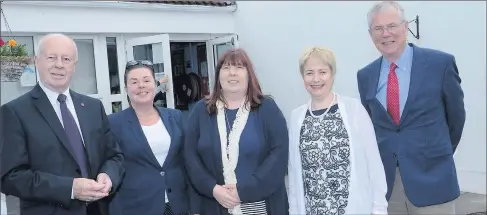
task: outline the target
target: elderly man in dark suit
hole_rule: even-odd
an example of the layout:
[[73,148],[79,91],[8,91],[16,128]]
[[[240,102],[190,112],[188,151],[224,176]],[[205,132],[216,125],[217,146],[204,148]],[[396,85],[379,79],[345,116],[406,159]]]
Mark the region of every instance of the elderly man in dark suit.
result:
[[407,43],[408,25],[403,9],[397,2],[382,2],[375,5],[368,14],[369,32],[375,45],[382,56],[359,71],[357,76],[361,100],[370,115],[374,125],[388,185],[389,214],[397,211],[401,214],[456,214],[454,201],[460,194],[453,154],[460,141],[465,121],[464,95],[460,85],[461,81],[454,56],[445,52],[420,47]]
[[101,101],[75,92],[68,88],[73,75],[77,61],[77,47],[73,40],[64,35],[58,34],[49,34],[41,39],[35,60],[36,66],[39,73],[40,81],[31,91],[6,104],[1,107],[1,146],[0,163],[1,191],[7,195],[17,196],[20,200],[20,215],[89,215],[106,214],[105,197],[109,196],[119,185],[124,172],[122,165],[123,155],[110,129],[106,114]]

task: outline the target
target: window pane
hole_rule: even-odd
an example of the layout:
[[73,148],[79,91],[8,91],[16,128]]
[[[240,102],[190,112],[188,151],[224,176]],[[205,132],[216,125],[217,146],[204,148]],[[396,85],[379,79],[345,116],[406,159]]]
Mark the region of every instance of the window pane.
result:
[[120,83],[119,74],[118,61],[117,48],[117,44],[116,37],[107,37],[106,40],[107,45],[108,65],[109,69],[110,87],[111,94],[120,94]]
[[76,65],[76,69],[72,79],[70,88],[78,93],[90,95],[91,94],[98,94],[97,86],[96,71],[95,64],[93,39],[75,39],[78,51],[78,61]]
[[152,48],[152,44],[147,44],[145,45],[138,45],[133,47],[134,57],[135,60],[149,60],[149,61],[153,62],[153,55]]
[[[35,71],[34,63],[32,59],[31,65],[26,68],[30,68],[34,73],[27,74],[34,79],[32,79],[32,83],[27,83],[27,86],[22,86],[21,80],[13,82],[4,82],[0,83],[0,104],[4,104],[20,96],[25,93],[30,91],[33,87],[32,86],[36,84],[37,80]],[[34,57],[34,51],[33,36],[18,36],[12,37],[2,36],[1,38],[6,42],[11,39],[15,39],[18,45],[25,44],[28,55]]]
[[223,44],[219,44],[215,45],[216,50],[214,51],[216,51],[215,66],[222,55],[223,53],[229,49],[233,48],[233,45],[230,43],[225,43]]

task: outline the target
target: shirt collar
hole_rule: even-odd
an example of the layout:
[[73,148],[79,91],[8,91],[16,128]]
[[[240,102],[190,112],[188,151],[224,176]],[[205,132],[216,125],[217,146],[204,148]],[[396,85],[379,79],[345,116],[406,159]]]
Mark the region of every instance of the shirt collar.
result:
[[[38,81],[39,85],[41,88],[45,93],[48,98],[51,102],[56,101],[60,93],[56,92],[53,91],[46,87],[42,82],[43,81]],[[63,94],[67,96],[66,101],[71,101],[71,96],[69,92],[69,88],[62,93]]]
[[[410,45],[406,44],[406,46],[402,54],[398,60],[396,62],[397,67],[401,69],[405,69],[409,67],[410,63],[411,62],[409,62],[412,56],[413,50],[411,49],[413,49]],[[383,58],[382,65],[388,68],[390,67],[391,62],[387,60],[387,59],[383,57],[382,60]]]

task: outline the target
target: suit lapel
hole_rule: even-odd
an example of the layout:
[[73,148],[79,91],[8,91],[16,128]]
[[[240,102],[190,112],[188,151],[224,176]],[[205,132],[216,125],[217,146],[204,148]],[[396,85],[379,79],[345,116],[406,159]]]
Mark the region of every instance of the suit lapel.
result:
[[164,168],[165,170],[172,160],[173,157],[176,150],[179,146],[180,135],[175,133],[178,130],[174,128],[174,126],[178,126],[173,123],[170,123],[174,120],[172,120],[172,116],[169,115],[167,111],[163,111],[162,109],[158,109],[158,111],[162,119],[164,125],[168,133],[171,138],[170,148],[169,149],[168,154],[165,160],[163,166],[163,170]]
[[371,66],[371,74],[368,81],[370,87],[369,87],[366,95],[366,99],[369,100],[380,107],[383,110],[384,116],[388,122],[392,125],[396,125],[395,124],[387,110],[379,101],[376,97],[380,74],[382,67],[382,57],[380,57],[374,61]]
[[214,153],[213,159],[214,161],[214,166],[217,171],[218,175],[222,177],[218,177],[217,181],[220,183],[224,182],[223,173],[222,153],[221,144],[220,134],[219,133],[217,119],[217,114],[213,114],[208,117],[208,127],[210,132],[212,132],[212,135],[210,135],[212,144],[213,145]]
[[368,84],[369,87],[366,95],[366,99],[368,100],[375,99],[377,91],[379,78],[380,77],[380,73],[381,67],[382,57],[380,57],[373,62],[371,66],[371,71],[370,69],[371,74],[369,75]]
[[71,144],[70,144],[66,133],[60,121],[60,120],[46,95],[43,91],[41,87],[37,84],[32,91],[31,95],[32,95],[34,101],[33,102],[35,106],[49,125],[56,135],[60,141],[70,154],[74,161],[76,162],[75,158],[75,154],[72,149]]
[[[86,151],[87,160],[89,163],[88,168],[92,167],[92,163],[93,159],[90,159],[91,155],[90,151],[91,151],[92,146],[91,145],[91,135],[90,130],[88,126],[88,120],[91,119],[91,118],[87,112],[86,109],[83,99],[80,95],[71,90],[70,89],[70,93],[76,113],[78,119],[81,132]],[[87,170],[90,171],[91,173],[91,170]]]
[[420,90],[424,75],[427,70],[427,60],[423,54],[422,49],[410,43],[413,49],[413,57],[411,71],[410,85],[408,95],[404,109],[401,117],[400,124],[402,124],[408,113],[412,102],[414,101]]
[[161,166],[158,161],[154,155],[145,135],[143,132],[142,127],[136,115],[135,110],[131,107],[130,107],[128,112],[127,120],[128,118],[129,125],[133,133],[135,138],[141,143],[140,146],[144,148],[148,156],[149,162],[150,164],[159,169],[161,169]]

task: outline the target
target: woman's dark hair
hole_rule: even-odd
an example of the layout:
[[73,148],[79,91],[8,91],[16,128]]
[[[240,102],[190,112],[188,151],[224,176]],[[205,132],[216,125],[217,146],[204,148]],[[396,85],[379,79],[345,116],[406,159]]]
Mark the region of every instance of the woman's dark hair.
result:
[[226,104],[224,97],[223,99],[221,84],[219,79],[220,73],[221,68],[225,65],[242,66],[246,68],[248,72],[248,82],[247,97],[245,103],[250,102],[251,111],[256,109],[262,102],[264,96],[261,89],[260,85],[255,74],[253,65],[249,57],[246,52],[242,49],[234,49],[232,48],[223,53],[219,59],[216,68],[214,80],[214,86],[212,94],[209,97],[205,98],[206,103],[206,107],[209,114],[212,114],[216,112],[216,104],[218,100],[222,101]]
[[[124,76],[124,85],[127,86],[127,81],[128,75],[130,72],[131,71],[138,68],[148,68],[151,72],[152,75],[155,81],[155,73],[152,62],[147,60],[133,60],[127,62],[126,65]],[[129,103],[130,106],[131,104],[131,102],[129,97],[127,93],[127,99]]]

